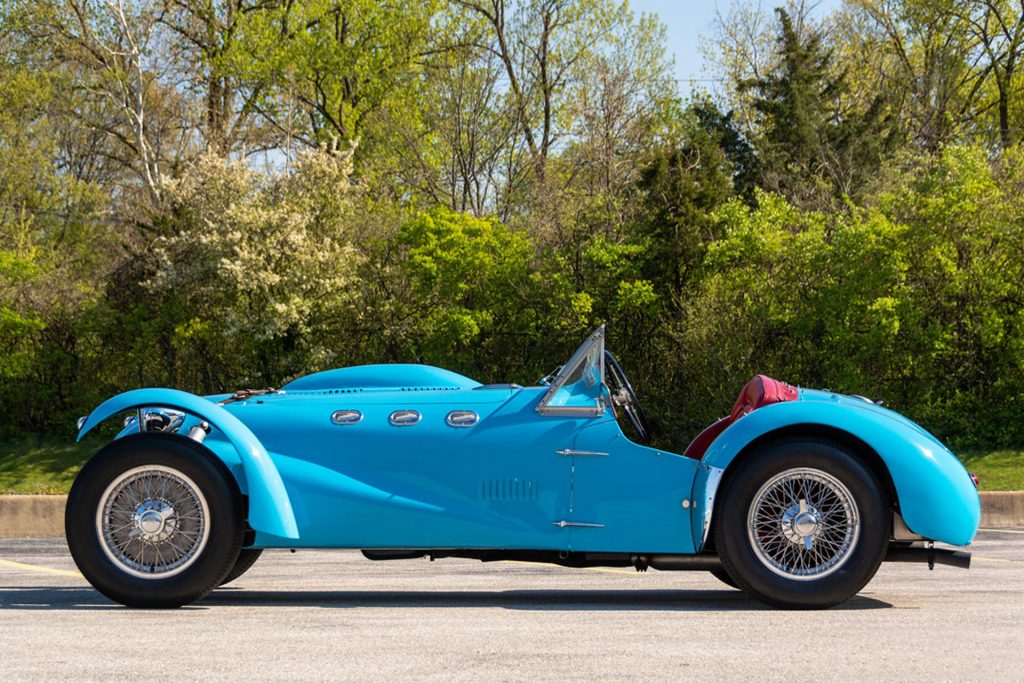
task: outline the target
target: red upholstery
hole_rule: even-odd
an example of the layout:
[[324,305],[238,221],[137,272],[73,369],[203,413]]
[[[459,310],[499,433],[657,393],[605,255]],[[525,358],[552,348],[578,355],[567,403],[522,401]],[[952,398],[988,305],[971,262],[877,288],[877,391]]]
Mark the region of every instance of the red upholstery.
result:
[[685,456],[700,460],[710,445],[732,422],[731,416],[727,416],[720,419],[705,429],[689,444],[684,452]]
[[795,400],[798,396],[798,391],[795,387],[763,375],[757,375],[743,387],[731,411],[730,418],[734,421],[758,408],[775,403]]
[[683,455],[700,460],[709,446],[728,426],[745,415],[761,407],[775,403],[795,400],[798,396],[798,388],[763,375],[757,375],[743,387],[729,415],[720,419],[700,433],[689,445]]

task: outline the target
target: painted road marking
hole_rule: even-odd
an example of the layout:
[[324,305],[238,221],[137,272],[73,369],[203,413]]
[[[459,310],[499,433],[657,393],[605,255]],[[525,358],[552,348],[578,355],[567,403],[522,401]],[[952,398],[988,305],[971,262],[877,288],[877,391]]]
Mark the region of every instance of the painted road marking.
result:
[[0,559],[0,567],[29,571],[53,575],[77,578],[85,578],[80,572],[74,571],[64,570],[41,566],[16,562],[8,560]]

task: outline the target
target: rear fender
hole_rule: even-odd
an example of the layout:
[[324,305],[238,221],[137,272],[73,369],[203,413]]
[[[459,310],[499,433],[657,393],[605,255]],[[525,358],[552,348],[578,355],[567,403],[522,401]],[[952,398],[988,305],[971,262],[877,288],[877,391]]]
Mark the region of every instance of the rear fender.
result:
[[975,486],[961,463],[946,447],[908,420],[867,402],[843,400],[807,400],[803,397],[799,400],[765,406],[743,417],[731,425],[711,444],[702,460],[694,485],[694,534],[699,546],[709,527],[718,485],[736,459],[754,442],[781,430],[791,435],[805,425],[812,431],[823,426],[836,433],[845,433],[858,439],[877,453],[890,475],[896,493],[899,510],[909,529],[927,539],[958,545],[967,545],[972,541],[980,522],[980,500]]
[[262,444],[246,425],[224,408],[201,397],[182,391],[163,388],[151,388],[129,391],[115,396],[105,401],[89,414],[78,434],[78,441],[99,423],[120,412],[148,407],[164,407],[186,412],[215,426],[235,448],[241,461],[249,496],[249,524],[256,531],[291,539],[299,537],[293,509],[279,472]]

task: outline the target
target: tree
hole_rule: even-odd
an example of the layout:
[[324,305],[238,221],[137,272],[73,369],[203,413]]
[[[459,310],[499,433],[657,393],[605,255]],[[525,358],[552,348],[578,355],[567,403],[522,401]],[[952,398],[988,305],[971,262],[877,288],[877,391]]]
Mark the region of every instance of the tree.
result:
[[851,0],[852,19],[866,18],[866,27],[874,27],[880,35],[864,48],[892,56],[882,70],[888,83],[884,90],[898,98],[900,114],[910,138],[922,148],[932,153],[938,151],[942,145],[962,139],[984,106],[982,102],[988,69],[980,64],[976,36],[969,30],[958,8],[964,4],[951,0]]
[[779,62],[767,75],[739,83],[740,90],[753,94],[752,106],[758,115],[759,137],[758,144],[763,183],[769,188],[782,192],[799,204],[818,205],[823,190],[833,195],[853,195],[872,177],[894,138],[887,102],[879,95],[865,111],[855,111],[845,106],[845,74],[834,74],[830,62],[831,58],[819,32],[810,29],[801,37],[785,9],[778,9],[779,29],[778,44]]
[[[291,172],[267,179],[238,162],[228,162],[212,154],[204,155],[188,175],[167,185],[166,235],[155,242],[146,279],[132,308],[151,317],[150,338],[129,341],[122,359],[126,367],[141,367],[141,375],[154,382],[152,372],[168,372],[169,377],[159,379],[203,391],[215,391],[225,382],[240,385],[266,385],[306,371],[309,366],[329,361],[340,349],[341,341],[329,331],[349,317],[361,255],[350,242],[352,218],[351,153],[328,148],[303,152]],[[159,368],[148,368],[144,350],[155,342],[164,349],[165,359]]]
[[163,9],[153,2],[126,3],[121,0],[67,0],[26,6],[30,19],[35,21],[49,40],[57,58],[68,62],[81,78],[80,88],[95,110],[110,110],[114,115],[108,120],[91,119],[87,125],[98,125],[122,150],[124,163],[135,171],[152,204],[159,204],[162,190],[163,167],[168,158],[168,134],[152,116],[157,100],[171,91],[167,84],[161,82],[162,71],[154,54],[156,32]]
[[645,246],[641,258],[645,264],[643,271],[670,296],[679,296],[701,262],[705,248],[719,237],[715,225],[710,219],[710,213],[737,193],[733,180],[737,167],[729,158],[723,143],[736,145],[735,151],[749,163],[750,150],[743,151],[738,140],[729,135],[736,132],[726,127],[724,132],[720,127],[723,118],[709,101],[694,103],[686,112],[677,139],[670,141],[651,156],[639,179],[638,186],[643,193],[643,212],[638,218],[635,230]]
[[1010,147],[1014,137],[1011,128],[1011,111],[1018,89],[1014,82],[1020,60],[1024,55],[1024,6],[1010,0],[974,0],[955,4],[948,11],[960,21],[969,35],[973,37],[976,51],[980,54],[977,60],[981,74],[977,77],[983,80],[989,74],[996,87],[996,106],[998,118],[999,142],[1004,149]]
[[253,93],[247,103],[284,137],[287,144],[294,139],[311,148],[334,140],[349,144],[358,143],[357,162],[379,148],[388,146],[396,121],[415,112],[416,93],[420,83],[421,59],[431,35],[431,23],[437,11],[437,2],[404,2],[368,0],[313,0],[301,3],[274,3],[267,8],[245,14],[236,21],[235,48],[228,57],[231,70]]
[[225,157],[241,152],[250,154],[263,151],[277,142],[272,130],[258,124],[251,101],[259,96],[266,84],[258,80],[247,84],[242,83],[236,73],[236,54],[242,47],[244,39],[241,24],[257,14],[270,11],[278,2],[274,0],[162,0],[163,10],[159,16],[160,25],[168,31],[162,50],[178,72],[178,77],[197,95],[202,113],[199,124],[205,148]]

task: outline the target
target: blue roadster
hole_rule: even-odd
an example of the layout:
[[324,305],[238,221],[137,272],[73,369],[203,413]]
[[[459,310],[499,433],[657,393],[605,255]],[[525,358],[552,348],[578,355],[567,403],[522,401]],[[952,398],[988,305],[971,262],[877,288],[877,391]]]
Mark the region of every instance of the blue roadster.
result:
[[[480,383],[450,371],[424,365],[379,365],[342,368],[301,377],[278,390],[249,390],[206,398],[171,389],[139,389],[114,396],[79,421],[79,438],[114,414],[131,411],[117,437],[88,460],[71,488],[66,511],[67,543],[80,570],[100,592],[128,606],[179,607],[242,575],[267,548],[356,548],[371,560],[450,557],[548,562],[572,567],[605,566],[706,571],[776,607],[825,608],[853,596],[872,578],[883,560],[969,566],[969,554],[933,544],[969,545],[981,513],[975,482],[949,450],[917,424],[865,398],[794,387],[759,375],[744,387],[731,413],[696,437],[682,455],[647,446],[649,431],[636,395],[616,359],[604,349],[604,327],[593,333],[564,365],[534,386]],[[627,439],[620,421],[637,437]]]

